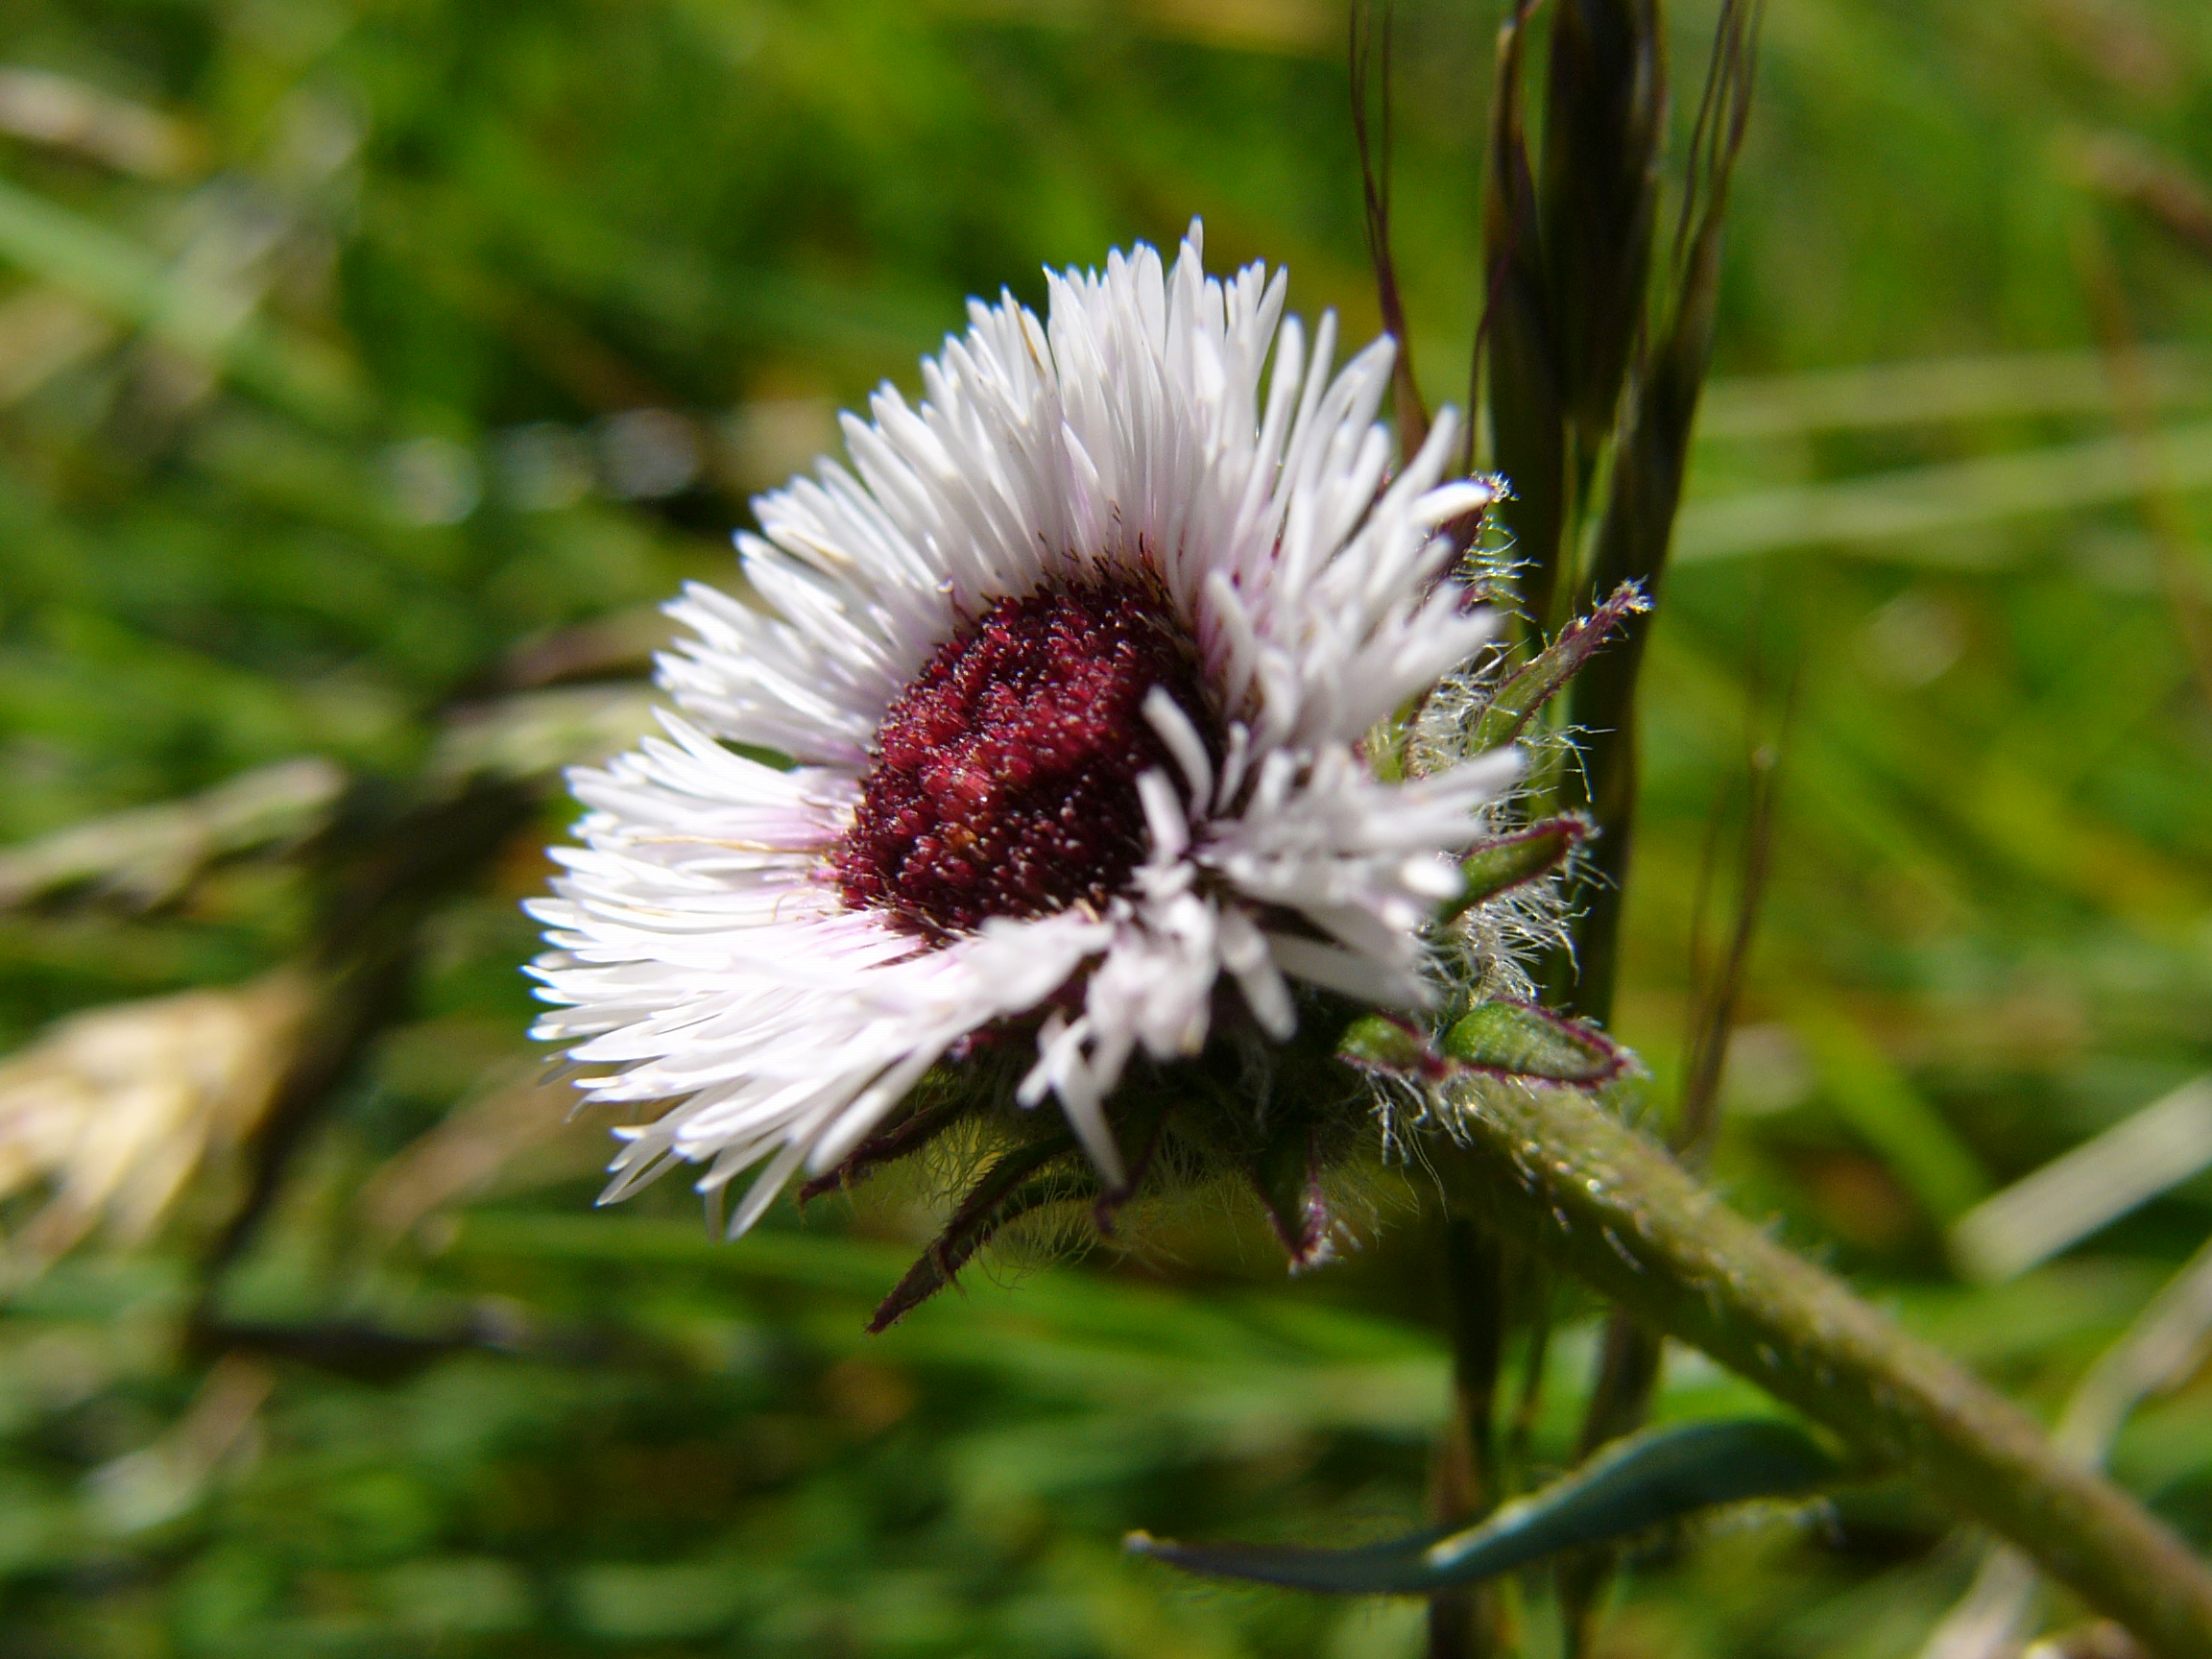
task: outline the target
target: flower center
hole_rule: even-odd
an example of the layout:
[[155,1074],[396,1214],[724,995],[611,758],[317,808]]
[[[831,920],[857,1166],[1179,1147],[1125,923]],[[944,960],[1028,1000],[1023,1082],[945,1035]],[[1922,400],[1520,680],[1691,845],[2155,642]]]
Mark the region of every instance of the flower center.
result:
[[1163,685],[1189,715],[1201,709],[1193,660],[1158,594],[1135,581],[1095,580],[999,601],[937,651],[887,710],[853,825],[831,856],[847,904],[885,909],[908,930],[936,934],[972,931],[990,916],[1034,918],[1084,901],[1102,905],[1145,855],[1145,826],[1135,780],[1149,767],[1171,767],[1166,749],[1142,709],[1148,691]]

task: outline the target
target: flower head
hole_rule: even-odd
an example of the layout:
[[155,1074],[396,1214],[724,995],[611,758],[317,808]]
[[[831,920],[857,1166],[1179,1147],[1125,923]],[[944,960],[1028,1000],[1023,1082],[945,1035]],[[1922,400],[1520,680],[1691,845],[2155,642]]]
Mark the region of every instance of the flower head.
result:
[[573,781],[589,811],[553,897],[533,906],[554,948],[535,968],[551,1003],[538,1034],[567,1046],[592,1100],[673,1104],[625,1136],[610,1197],[627,1192],[677,1161],[703,1163],[709,1191],[764,1162],[730,1226],[748,1227],[797,1171],[829,1172],[885,1127],[940,1062],[1016,1054],[1014,1096],[1034,1120],[1056,1111],[1105,1190],[1126,1188],[1142,1147],[1123,1144],[1109,1104],[1129,1068],[1197,1058],[1217,1036],[1284,1044],[1318,997],[1413,1009],[1433,998],[1426,930],[1518,761],[1503,748],[1386,781],[1366,752],[1368,734],[1470,661],[1494,629],[1449,575],[1458,545],[1440,529],[1487,506],[1493,482],[1443,479],[1455,433],[1448,416],[1397,471],[1377,410],[1389,383],[1392,344],[1378,340],[1333,375],[1334,318],[1308,337],[1284,312],[1285,277],[1255,265],[1225,280],[1205,276],[1195,225],[1170,270],[1149,247],[1052,279],[1046,321],[1005,297],[925,365],[918,406],[886,386],[845,430],[851,456],[756,503],[762,534],[738,537],[747,598],[694,585],[671,611],[692,634],[661,665],[667,735]]

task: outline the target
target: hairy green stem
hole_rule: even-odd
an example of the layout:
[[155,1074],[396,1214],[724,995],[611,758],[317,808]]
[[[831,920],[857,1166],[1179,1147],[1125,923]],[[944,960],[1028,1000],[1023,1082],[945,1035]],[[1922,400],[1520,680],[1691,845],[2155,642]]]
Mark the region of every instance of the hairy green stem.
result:
[[2014,1543],[2098,1610],[2121,1622],[2162,1659],[2203,1659],[2212,1653],[2212,1573],[2167,1528],[2113,1484],[2058,1457],[2033,1420],[1937,1350],[1909,1335],[1833,1277],[1782,1248],[1599,1103],[1570,1089],[1483,1089],[1466,1097],[1459,1145],[1438,1159],[1453,1199],[1671,1335],[1699,1348],[1841,1436],[1865,1455],[1908,1472],[1941,1501]]

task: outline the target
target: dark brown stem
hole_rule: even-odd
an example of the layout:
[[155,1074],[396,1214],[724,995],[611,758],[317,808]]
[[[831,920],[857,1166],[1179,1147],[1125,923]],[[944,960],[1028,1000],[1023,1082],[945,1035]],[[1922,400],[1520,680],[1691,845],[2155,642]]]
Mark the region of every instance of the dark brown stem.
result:
[[1529,1309],[1528,1329],[1513,1417],[1506,1433],[1502,1467],[1514,1490],[1526,1490],[1530,1483],[1531,1448],[1542,1407],[1543,1387],[1550,1357],[1550,1345],[1555,1319],[1553,1302],[1554,1286],[1547,1264],[1532,1258],[1526,1262],[1527,1292]]
[[1523,616],[1540,634],[1556,609],[1555,594],[1573,584],[1561,581],[1566,487],[1566,418],[1546,275],[1536,190],[1525,129],[1527,36],[1534,0],[1518,0],[1500,31],[1483,204],[1484,305],[1476,362],[1489,417],[1492,464],[1509,478],[1513,494],[1499,506],[1500,517],[1512,536]]

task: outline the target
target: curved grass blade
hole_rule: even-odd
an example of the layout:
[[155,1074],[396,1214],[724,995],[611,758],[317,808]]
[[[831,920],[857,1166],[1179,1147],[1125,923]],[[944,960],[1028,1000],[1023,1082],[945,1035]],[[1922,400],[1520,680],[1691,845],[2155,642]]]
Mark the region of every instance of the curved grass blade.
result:
[[1846,1465],[1805,1431],[1777,1419],[1701,1421],[1617,1443],[1551,1486],[1503,1506],[1475,1527],[1455,1531],[1433,1527],[1389,1543],[1350,1550],[1244,1545],[1189,1545],[1132,1532],[1124,1548],[1192,1573],[1329,1594],[1423,1595],[1476,1582],[1570,1549],[1615,1540],[1717,1504],[1802,1494],[1844,1475]]
[[156,253],[100,223],[9,180],[0,180],[0,262],[83,301],[114,322],[145,330],[195,362],[209,366],[313,428],[343,433],[357,428],[369,410],[353,366],[346,357],[313,335],[274,324],[250,312],[240,317],[225,297],[181,280]]

